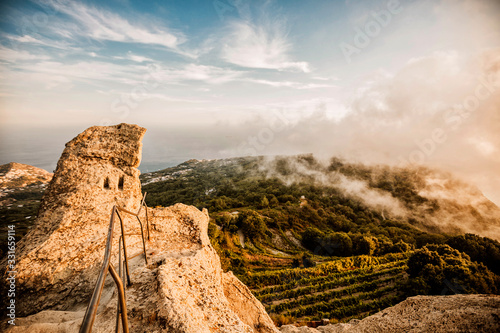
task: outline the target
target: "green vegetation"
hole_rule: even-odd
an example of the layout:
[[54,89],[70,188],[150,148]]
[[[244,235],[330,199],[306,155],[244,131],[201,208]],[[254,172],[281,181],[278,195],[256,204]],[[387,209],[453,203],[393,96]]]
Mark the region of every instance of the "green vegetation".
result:
[[7,225],[16,225],[16,235],[17,239],[22,238],[29,230],[34,222],[40,205],[40,201],[43,195],[43,189],[39,187],[37,182],[35,184],[11,190],[12,191],[1,198],[0,211],[0,216],[2,231],[0,234],[0,257],[7,252]]
[[443,245],[429,244],[418,250],[409,258],[408,265],[408,271],[410,278],[407,285],[408,293],[416,295],[420,294],[475,293],[498,294],[500,286],[500,277],[491,272],[484,264],[471,261],[469,256],[447,245]]
[[[384,217],[384,210],[371,208],[362,202],[344,194],[339,188],[315,175],[341,174],[364,182],[372,188],[388,192],[410,210],[425,206],[426,213],[440,209],[438,202],[421,197],[418,193],[423,184],[426,171],[412,172],[406,170],[348,164],[333,158],[328,166],[321,165],[310,155],[294,157],[280,157],[270,160],[259,157],[209,161],[189,161],[176,167],[143,176],[143,190],[148,192],[147,204],[151,206],[165,206],[181,202],[208,209],[211,217],[209,235],[225,270],[232,270],[262,302],[277,324],[325,318],[341,321],[363,317],[397,303],[409,295],[469,292],[498,293],[498,276],[500,264],[500,243],[490,239],[468,234],[457,236],[425,232],[413,226],[416,222],[413,218],[396,220]],[[244,244],[240,239],[243,234]]]
[[365,316],[378,311],[384,307],[393,305],[405,298],[403,292],[399,291],[397,281],[405,275],[406,264],[409,253],[387,255],[383,257],[359,256],[335,260],[324,263],[313,268],[297,268],[254,274],[247,282],[258,299],[266,306],[266,310],[275,318],[292,318],[297,321],[318,320],[322,318],[329,318],[333,320],[342,321],[361,314]]

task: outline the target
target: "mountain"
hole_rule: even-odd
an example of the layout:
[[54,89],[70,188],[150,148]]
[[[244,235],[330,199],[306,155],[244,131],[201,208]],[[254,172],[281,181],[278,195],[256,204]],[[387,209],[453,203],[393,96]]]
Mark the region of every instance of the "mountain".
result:
[[24,164],[13,162],[0,166],[0,196],[4,196],[9,193],[7,189],[11,190],[29,186],[33,186],[47,184],[52,178],[53,174],[39,168]]
[[[372,166],[351,163],[335,158],[325,162],[317,160],[311,155],[282,157],[258,157],[236,158],[221,160],[191,160],[171,168],[141,175],[144,190],[149,193],[148,203],[152,205],[170,205],[178,201],[189,203],[201,207],[208,207],[210,212],[219,211],[213,202],[222,200],[228,209],[254,205],[265,196],[268,201],[274,198],[286,202],[284,195],[292,195],[288,198],[293,203],[314,201],[318,205],[325,206],[329,200],[353,209],[355,213],[343,213],[347,218],[355,223],[364,217],[356,215],[356,211],[362,211],[373,215],[374,219],[379,221],[390,220],[408,224],[426,232],[455,234],[472,233],[500,240],[500,208],[485,197],[476,187],[458,179],[449,173],[424,167],[402,168],[376,165]],[[253,193],[245,197],[248,192]]]

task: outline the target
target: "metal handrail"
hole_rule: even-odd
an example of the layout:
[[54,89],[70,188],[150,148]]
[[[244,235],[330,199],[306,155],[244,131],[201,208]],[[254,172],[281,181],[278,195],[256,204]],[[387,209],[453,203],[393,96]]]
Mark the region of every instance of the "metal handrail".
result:
[[[115,205],[112,209],[106,244],[103,264],[100,272],[90,301],[84,316],[79,332],[82,333],[90,333],[95,319],[106,276],[109,271],[116,285],[118,292],[118,299],[117,316],[116,331],[118,331],[118,316],[121,316],[121,321],[124,333],[129,333],[126,304],[121,265],[121,246],[123,243],[123,249],[126,277],[127,275],[127,286],[131,285],[126,248],[125,235],[123,220],[120,215],[119,211],[135,216],[140,224],[143,247],[146,265],[147,265],[147,258],[143,228],[139,215],[143,206],[146,206],[146,218],[149,241],[149,221],[147,211],[147,206],[145,203],[146,192],[141,202],[138,212],[134,213]],[[110,263],[115,216],[116,215],[120,221],[121,233],[119,243],[119,274]]]

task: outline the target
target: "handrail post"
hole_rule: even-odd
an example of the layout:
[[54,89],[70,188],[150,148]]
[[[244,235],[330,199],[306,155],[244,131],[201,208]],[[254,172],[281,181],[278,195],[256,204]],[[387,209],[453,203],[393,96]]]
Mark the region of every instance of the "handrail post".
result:
[[143,226],[141,221],[139,217],[140,216],[136,216],[137,219],[140,225],[141,230],[141,234],[143,246],[144,255],[145,257],[145,261],[146,265],[148,265],[147,256],[146,250],[144,237]]
[[146,203],[144,202],[145,209],[146,215],[147,228],[148,236],[148,242],[150,239],[150,233],[149,224],[148,211],[148,207]]
[[126,272],[127,278],[127,286],[130,286],[131,284],[130,276],[129,272],[128,259],[126,247],[125,237],[125,233],[123,223],[123,221],[119,213],[118,214],[118,209],[116,209],[116,213],[119,219],[121,227],[122,239],[124,253],[125,265]]
[[[143,205],[146,210],[146,216],[148,236],[148,241],[150,238],[148,208],[145,202],[146,192],[141,202],[138,212],[134,213],[120,207],[114,205],[112,209],[105,249],[105,253],[102,267],[100,272],[90,301],[85,313],[79,332],[82,333],[90,333],[96,316],[99,303],[104,286],[106,276],[109,271],[115,282],[118,292],[117,317],[115,331],[118,332],[119,328],[119,316],[121,316],[121,321],[124,333],[129,333],[126,304],[125,291],[123,282],[126,277],[121,274],[126,272],[127,284],[130,287],[131,281],[129,271],[128,260],[125,237],[125,232],[123,220],[119,212],[120,211],[136,216],[140,226],[146,265],[148,264],[145,243],[143,226],[139,216]],[[111,254],[115,215],[117,216],[120,222],[121,232],[119,239],[119,254],[118,258],[119,272],[118,274],[111,262]],[[124,261],[121,260],[121,247],[123,243],[123,247]],[[123,270],[122,265],[125,266]]]
[[110,263],[109,267],[109,271],[115,282],[117,286],[118,292],[118,296],[120,307],[122,311],[121,316],[122,325],[124,333],[129,333],[128,324],[127,312],[126,305],[123,283],[120,278],[114,267]]
[[80,333],[90,333],[92,329],[93,324],[104,285],[106,275],[108,271],[110,259],[111,254],[110,254],[112,246],[112,240],[114,225],[114,213],[116,210],[116,206],[113,206],[110,222],[108,230],[108,236],[106,244],[105,254],[102,268],[98,277],[95,288],[83,319],[82,324],[80,328]]
[[[121,237],[120,235],[119,242],[118,263],[119,275],[121,278],[122,274],[121,253]],[[118,333],[119,331],[119,318],[121,310],[120,306],[120,302],[117,302],[117,312],[115,326],[115,333]]]

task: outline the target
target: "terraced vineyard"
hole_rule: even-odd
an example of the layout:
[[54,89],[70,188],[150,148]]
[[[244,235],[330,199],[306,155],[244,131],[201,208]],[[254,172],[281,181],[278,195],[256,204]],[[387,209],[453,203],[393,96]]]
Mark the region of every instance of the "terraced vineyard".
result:
[[249,286],[254,294],[264,305],[267,311],[277,322],[285,320],[287,322],[317,320],[327,318],[333,321],[345,321],[355,318],[361,318],[367,316],[387,307],[394,305],[404,299],[403,295],[398,289],[398,282],[404,279],[407,261],[411,252],[391,254],[382,257],[360,256],[346,258],[330,261],[311,268],[294,268],[253,274]]

